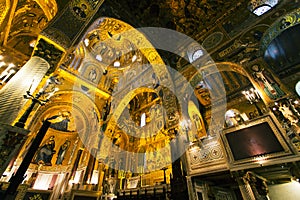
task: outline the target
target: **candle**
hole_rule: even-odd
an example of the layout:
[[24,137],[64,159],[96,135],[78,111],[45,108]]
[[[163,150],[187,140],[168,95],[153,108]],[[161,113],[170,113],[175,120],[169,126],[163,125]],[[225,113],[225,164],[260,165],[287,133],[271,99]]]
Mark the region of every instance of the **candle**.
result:
[[33,85],[33,84],[35,81],[35,79],[33,79],[31,84],[28,90],[26,91],[29,93],[31,93],[31,89]]

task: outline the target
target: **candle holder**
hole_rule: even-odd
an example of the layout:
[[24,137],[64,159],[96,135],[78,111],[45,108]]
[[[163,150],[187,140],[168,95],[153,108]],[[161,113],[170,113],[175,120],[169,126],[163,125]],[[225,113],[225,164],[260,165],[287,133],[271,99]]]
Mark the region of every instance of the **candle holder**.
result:
[[250,103],[251,104],[253,104],[258,112],[258,113],[261,117],[263,114],[263,113],[257,104],[261,99],[259,93],[254,88],[250,88],[249,90],[242,91],[242,93]]
[[48,79],[44,87],[35,95],[32,94],[30,90],[33,83],[32,83],[28,90],[27,90],[25,95],[22,96],[26,99],[31,99],[32,101],[30,105],[19,119],[14,125],[15,126],[22,128],[26,127],[25,126],[25,124],[30,114],[33,110],[36,104],[45,105],[49,100],[52,95],[58,90],[55,86],[57,83],[57,82],[52,80],[54,80],[52,77]]

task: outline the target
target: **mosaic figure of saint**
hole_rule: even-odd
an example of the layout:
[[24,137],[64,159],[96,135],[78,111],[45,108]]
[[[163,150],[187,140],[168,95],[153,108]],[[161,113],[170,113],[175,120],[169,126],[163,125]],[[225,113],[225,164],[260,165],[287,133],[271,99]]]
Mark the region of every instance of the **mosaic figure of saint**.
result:
[[274,78],[271,73],[264,69],[261,69],[258,65],[254,65],[250,68],[252,69],[254,73],[253,74],[254,79],[258,82],[260,86],[266,94],[269,97],[274,100],[284,96],[285,94],[283,90],[279,87],[279,85]]
[[51,166],[52,165],[51,162],[53,155],[57,152],[54,150],[55,146],[55,142],[53,134],[49,139],[47,139],[45,143],[39,148],[34,158],[33,163],[47,165],[47,166]]
[[59,150],[56,162],[56,165],[61,165],[65,157],[67,151],[70,145],[70,141],[67,139],[61,146]]

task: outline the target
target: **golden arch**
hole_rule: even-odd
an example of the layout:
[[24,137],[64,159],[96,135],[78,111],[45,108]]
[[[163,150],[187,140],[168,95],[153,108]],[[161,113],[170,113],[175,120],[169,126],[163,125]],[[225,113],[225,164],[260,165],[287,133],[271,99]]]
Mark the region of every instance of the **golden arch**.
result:
[[123,98],[114,110],[116,111],[112,114],[111,120],[109,124],[109,126],[112,126],[113,123],[116,123],[125,108],[134,97],[138,94],[145,92],[158,92],[153,89],[149,88],[142,87],[144,88],[139,88],[132,90],[128,93]]
[[160,56],[145,36],[140,32],[128,24],[122,21],[112,18],[103,17],[96,20],[90,27],[86,32],[83,38],[87,37],[85,36],[92,31],[98,30],[98,32],[102,41],[110,39],[108,32],[112,35],[120,35],[125,38],[131,41],[143,54],[151,64],[156,75],[162,85],[168,86],[168,88],[172,90],[175,88],[168,70],[167,69],[165,64]]
[[[82,106],[81,101],[85,105],[91,106],[93,108],[97,115],[100,120],[101,116],[100,113],[94,102],[87,96],[79,91],[59,91],[54,94],[54,96],[50,99],[51,101],[44,106],[39,108],[37,112],[35,113],[34,120],[32,120],[30,125],[27,127],[31,127],[33,128],[29,128],[33,130],[37,128],[37,126],[40,126],[42,121],[46,119],[44,118],[50,117],[51,113],[51,109],[54,107],[58,108],[59,107],[64,108],[62,107],[66,107],[71,108],[75,110],[75,112],[79,114],[82,120],[83,124],[80,130],[76,130],[76,132],[78,132],[82,135],[86,135],[92,133],[91,122],[92,117],[91,116],[90,111],[86,109]],[[74,102],[74,98],[81,99],[79,100],[75,100]],[[100,126],[99,123],[98,126]],[[58,98],[55,97],[60,97]]]
[[[108,41],[113,38],[117,40],[122,37],[130,41],[134,45],[137,50],[139,50],[150,63],[155,74],[158,80],[160,85],[170,90],[170,91],[174,91],[174,84],[170,74],[164,62],[158,53],[152,45],[144,35],[140,31],[136,29],[124,22],[116,19],[103,17],[98,19],[91,25],[82,38],[86,38],[90,34],[97,35],[99,41]],[[121,99],[113,99],[116,103],[118,107],[113,115],[113,118],[116,122],[117,120],[129,101],[130,101],[131,95],[135,93],[134,91],[130,91],[128,95]],[[176,101],[176,97],[172,95],[162,103],[166,104],[174,104]],[[168,123],[170,127],[175,124],[176,120],[171,121],[173,122]],[[175,112],[172,110],[167,110],[167,114],[172,114]],[[132,49],[128,49],[128,51],[132,51]]]
[[[254,79],[243,66],[240,65],[235,63],[229,62],[220,62],[222,63],[218,63],[210,65],[208,65],[201,68],[205,69],[209,69],[211,66],[216,65],[217,67],[217,72],[216,70],[210,71],[207,75],[224,71],[232,71],[240,74],[248,78],[248,79],[255,89],[259,92],[260,96],[265,104],[268,104],[268,98],[263,92],[256,81]],[[190,82],[198,82],[202,80],[202,76],[199,76],[199,74],[195,74],[192,78],[191,76]]]

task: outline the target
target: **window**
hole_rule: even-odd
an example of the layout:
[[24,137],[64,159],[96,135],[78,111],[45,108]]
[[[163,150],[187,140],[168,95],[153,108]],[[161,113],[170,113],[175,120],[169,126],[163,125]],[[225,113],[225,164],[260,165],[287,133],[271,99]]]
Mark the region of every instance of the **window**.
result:
[[272,9],[275,5],[277,5],[279,0],[251,0],[249,4],[249,10],[253,13],[258,16],[260,16]]
[[142,127],[146,125],[146,113],[142,113],[141,117],[141,121],[140,126]]

